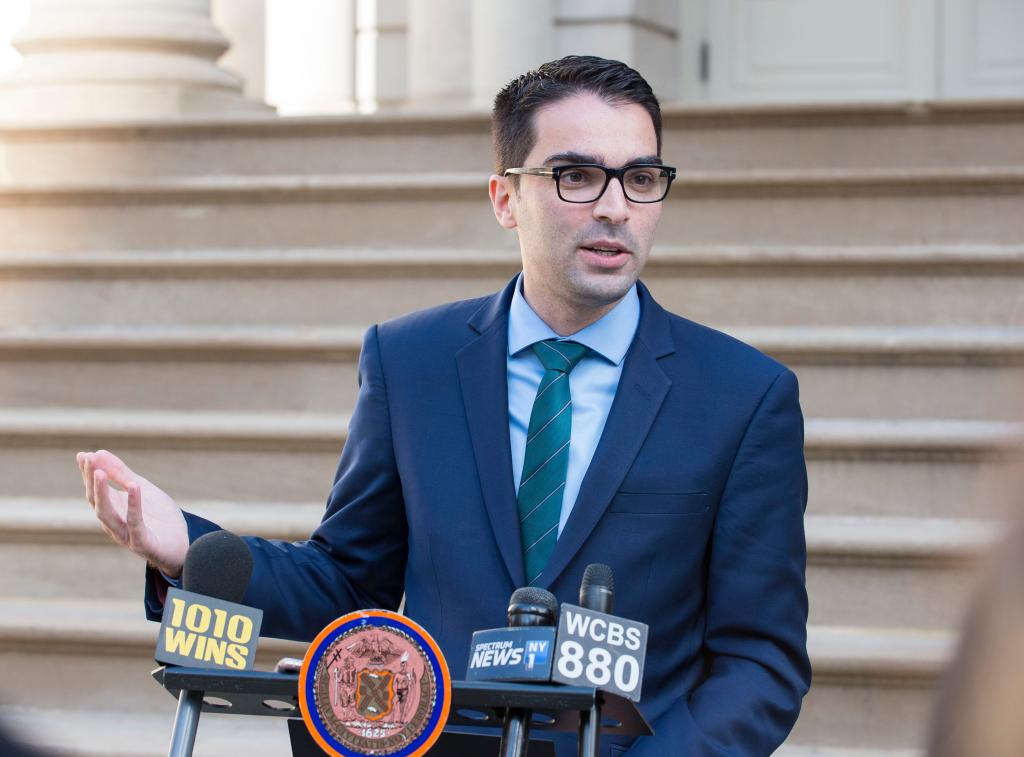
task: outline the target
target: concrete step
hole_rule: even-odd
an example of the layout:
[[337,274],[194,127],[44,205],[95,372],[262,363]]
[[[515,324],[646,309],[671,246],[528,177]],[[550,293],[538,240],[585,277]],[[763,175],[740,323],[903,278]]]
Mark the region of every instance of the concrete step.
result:
[[[349,412],[357,392],[356,369],[363,327],[97,327],[69,329],[23,328],[0,330],[0,396],[5,404],[19,408],[62,406],[170,411]],[[1002,420],[1017,404],[1024,368],[1024,329],[904,327],[866,328],[726,327],[728,332],[768,352],[789,366],[799,375],[804,413],[810,417],[911,418]],[[245,377],[247,391],[238,391],[238,377]]]
[[[4,154],[2,178],[62,178],[106,176],[315,173],[486,170],[492,165],[489,114],[481,110],[458,113],[402,113],[336,117],[227,119],[216,117],[192,117],[169,122],[6,126],[0,127],[0,145]],[[946,165],[1024,165],[1020,144],[1024,120],[1024,103],[1004,101],[773,106],[670,106],[663,111],[665,161],[690,170],[826,167],[839,168]]]
[[[870,625],[880,627],[904,626],[946,630],[959,626],[979,562],[997,538],[1002,526],[996,522],[918,518],[808,515],[806,523],[809,555],[808,578],[812,623],[820,625]],[[0,597],[131,599],[140,597],[143,568],[141,559],[118,547],[103,533],[84,499],[49,499],[13,498],[0,501]],[[254,503],[182,502],[182,506],[239,533],[295,540],[306,539],[323,515],[323,503]],[[81,565],[90,565],[87,575],[81,572]]]
[[[27,181],[0,186],[0,251],[17,252],[200,248],[321,247],[342,241],[353,247],[420,247],[516,249],[515,237],[498,227],[486,197],[486,172],[395,174],[225,176],[66,182]],[[660,238],[678,244],[735,244],[746,245],[1019,243],[1018,219],[1024,193],[1024,167],[688,172],[679,177],[665,205],[659,228]]]
[[[167,702],[154,712],[133,712],[127,715],[115,708],[122,699],[112,700],[108,709],[48,708],[35,702],[20,706],[0,707],[0,720],[14,731],[24,743],[51,749],[61,755],[73,755],[77,757],[163,757],[167,755],[175,713],[175,701],[166,694]],[[291,753],[286,721],[278,718],[243,717],[206,713],[200,718],[193,757],[231,757],[235,755],[250,757],[280,757]]]
[[[26,252],[0,254],[0,278],[6,294],[0,305],[0,326],[13,327],[240,325],[358,325],[384,320],[412,310],[498,291],[520,268],[519,252],[511,249],[446,250],[423,248],[396,250],[334,249],[301,249],[84,252],[68,253]],[[1021,245],[803,246],[758,246],[664,246],[655,249],[643,277],[665,307],[701,322],[720,325],[839,326],[861,325],[1004,326],[1024,324],[1021,281],[1024,277],[1024,249]]]
[[[145,619],[141,601],[20,599],[0,598],[0,662],[5,672],[0,685],[0,696],[5,704],[28,704],[44,702],[48,708],[107,710],[118,705],[129,715],[141,712],[174,712],[174,699],[151,678],[158,625]],[[271,669],[282,656],[303,656],[306,644],[266,638],[259,642],[256,669]]]
[[891,628],[909,627],[934,630],[950,630],[960,627],[978,580],[978,570],[1005,527],[1000,522],[913,517],[807,515],[806,522],[808,549],[807,585],[810,603],[810,622],[815,625]]
[[[78,496],[82,484],[73,456],[78,450],[108,448],[124,456],[129,464],[180,499],[322,501],[328,491],[346,433],[346,418],[340,414],[296,413],[159,412],[55,408],[7,409],[0,412],[0,496],[55,497]],[[820,515],[898,515],[981,519],[1002,504],[1010,487],[1003,474],[1016,462],[1007,450],[1022,437],[1020,424],[994,421],[877,420],[824,418],[806,421],[806,441],[811,497],[809,512]],[[996,482],[987,491],[978,483],[989,478]]]
[[[22,732],[24,741],[82,757],[162,757],[166,756],[174,710],[150,714],[136,713],[127,718],[115,711],[61,710],[30,707],[2,707],[0,713],[3,722]],[[201,719],[194,751],[195,757],[219,757],[242,754],[252,757],[279,757],[290,752],[285,723],[273,718],[246,718],[204,714]],[[775,752],[776,757],[921,757],[922,751],[911,749],[863,749],[792,744],[788,743]]]
[[921,748],[925,741],[932,710],[937,676],[953,653],[954,634],[907,629],[877,629],[862,627],[812,627],[808,635],[808,647],[814,670],[814,680],[795,728],[787,743],[815,750],[849,749],[914,751]]
[[[148,713],[171,718],[173,700],[149,678],[156,625],[137,619],[139,603],[0,600],[0,660],[8,674],[0,684],[5,703],[16,705],[45,702],[48,711],[108,710],[111,702],[122,702],[128,717]],[[926,723],[935,679],[953,649],[951,634],[907,629],[884,629],[811,626],[808,644],[816,679],[790,743],[824,748],[911,749],[918,745]],[[260,667],[269,666],[279,654],[296,652],[295,645],[263,640]]]

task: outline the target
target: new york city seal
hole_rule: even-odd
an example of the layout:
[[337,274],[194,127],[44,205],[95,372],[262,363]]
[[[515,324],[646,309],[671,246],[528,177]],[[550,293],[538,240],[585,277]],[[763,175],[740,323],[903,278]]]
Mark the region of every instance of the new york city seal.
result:
[[315,639],[307,652],[300,672],[299,695],[303,718],[313,738],[328,754],[344,757],[368,755],[395,755],[401,757],[417,757],[426,753],[439,736],[447,720],[451,698],[451,681],[446,663],[436,642],[417,624],[401,615],[385,610],[365,610],[346,615],[329,624]]

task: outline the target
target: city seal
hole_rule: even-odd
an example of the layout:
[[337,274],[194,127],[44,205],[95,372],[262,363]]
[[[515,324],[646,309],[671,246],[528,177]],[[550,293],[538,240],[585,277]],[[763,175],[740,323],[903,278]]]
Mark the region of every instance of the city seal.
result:
[[437,644],[422,627],[401,615],[386,610],[363,610],[338,618],[321,631],[307,651],[300,671],[299,696],[302,715],[310,734],[326,753],[338,757],[353,757],[367,755],[395,755],[399,757],[417,757],[426,753],[440,735],[447,720],[451,701],[451,679],[446,662]]

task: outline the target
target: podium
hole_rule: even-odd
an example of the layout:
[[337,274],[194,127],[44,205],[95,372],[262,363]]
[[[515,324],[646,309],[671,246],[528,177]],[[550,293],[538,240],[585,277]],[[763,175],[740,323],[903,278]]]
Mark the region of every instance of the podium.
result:
[[[449,733],[450,726],[472,726],[478,729],[501,729],[509,709],[532,710],[530,733],[559,732],[578,733],[582,745],[597,744],[597,734],[629,736],[651,735],[653,731],[632,701],[585,687],[506,683],[453,681],[451,710],[445,732],[430,751],[440,757],[487,754],[487,742],[493,743],[493,754],[498,755],[498,737]],[[153,671],[153,678],[179,701],[167,757],[191,757],[201,713],[287,718],[294,757],[319,757],[323,753],[310,736],[301,717],[298,695],[298,674],[162,666]],[[531,757],[544,757],[544,750],[531,743]]]

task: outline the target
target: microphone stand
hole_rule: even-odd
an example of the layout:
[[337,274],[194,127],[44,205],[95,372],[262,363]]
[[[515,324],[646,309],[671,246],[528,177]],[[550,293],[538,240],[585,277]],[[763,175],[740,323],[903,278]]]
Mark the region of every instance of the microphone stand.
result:
[[529,734],[530,711],[522,708],[509,708],[503,724],[500,753],[501,757],[527,757]]
[[578,757],[598,757],[599,749],[601,722],[601,705],[598,699],[599,693],[595,695],[595,700],[589,710],[580,712],[580,720],[578,740]]
[[[614,595],[612,571],[608,566],[600,564],[590,564],[586,569],[581,585],[579,597],[580,606],[589,609],[608,614],[613,611]],[[581,712],[578,741],[578,757],[598,757],[601,726],[601,695],[598,691],[588,712]]]
[[[533,587],[525,587],[515,591],[510,600],[507,615],[509,627],[546,626],[555,626],[555,614],[557,610],[557,601],[554,596],[545,590]],[[530,709],[509,707],[503,723],[500,753],[501,757],[527,757],[529,737],[529,730],[532,713]]]

